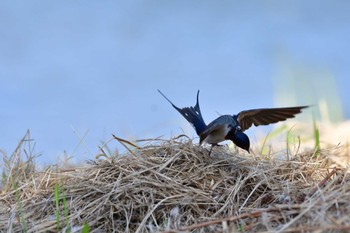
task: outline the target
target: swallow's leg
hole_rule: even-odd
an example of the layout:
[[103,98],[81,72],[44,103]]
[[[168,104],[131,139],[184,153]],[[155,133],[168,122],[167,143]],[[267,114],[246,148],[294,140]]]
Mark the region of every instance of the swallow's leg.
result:
[[211,148],[208,155],[210,156],[213,148],[215,145],[211,145]]
[[210,156],[213,148],[215,146],[221,146],[217,144],[211,144],[211,148],[208,155]]

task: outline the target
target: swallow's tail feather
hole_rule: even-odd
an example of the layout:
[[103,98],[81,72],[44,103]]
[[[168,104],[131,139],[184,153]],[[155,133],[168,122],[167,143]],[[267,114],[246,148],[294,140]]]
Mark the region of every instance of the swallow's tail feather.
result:
[[159,90],[158,91],[159,93],[182,115],[193,127],[196,131],[197,135],[199,135],[205,130],[207,126],[204,121],[202,116],[201,113],[199,105],[199,91],[198,89],[197,96],[197,102],[195,106],[193,107],[188,107],[180,108],[175,105]]

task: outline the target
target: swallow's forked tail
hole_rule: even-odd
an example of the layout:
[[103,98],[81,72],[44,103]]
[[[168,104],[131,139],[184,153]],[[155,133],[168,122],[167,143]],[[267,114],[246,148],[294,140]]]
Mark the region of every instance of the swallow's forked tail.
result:
[[193,107],[188,107],[180,108],[176,106],[159,90],[157,91],[176,109],[193,127],[196,131],[197,135],[199,135],[205,130],[207,126],[204,121],[202,117],[199,105],[199,91],[198,89],[197,96],[197,101],[195,106]]

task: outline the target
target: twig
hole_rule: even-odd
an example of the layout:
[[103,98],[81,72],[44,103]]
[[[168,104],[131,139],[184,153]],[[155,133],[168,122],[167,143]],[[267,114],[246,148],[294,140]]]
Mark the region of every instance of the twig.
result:
[[134,144],[129,141],[126,140],[118,137],[113,134],[112,135],[114,139],[115,139],[125,147],[131,154],[136,155],[123,143],[125,143],[134,147],[138,149],[142,149],[141,148]]
[[334,225],[332,226],[315,226],[311,227],[307,226],[302,227],[298,227],[286,229],[283,230],[283,232],[309,232],[322,231],[322,232],[326,230],[334,230],[339,231],[350,230],[350,225]]
[[115,139],[119,141],[121,143],[125,143],[134,147],[138,149],[140,149],[140,147],[134,144],[129,141],[118,137],[113,134],[112,135],[114,138]]
[[319,188],[320,188],[325,185],[326,182],[335,174],[338,169],[335,166],[332,171],[320,182],[317,186],[313,188],[309,194],[309,196],[311,196],[315,194]]
[[164,231],[161,233],[169,233],[181,231],[190,231],[195,229],[200,228],[206,227],[212,225],[219,224],[226,221],[232,222],[235,221],[242,219],[251,218],[255,218],[259,217],[263,214],[261,213],[274,212],[278,212],[282,210],[283,209],[289,209],[300,208],[300,206],[299,205],[295,205],[293,206],[289,206],[275,207],[267,209],[263,209],[248,213],[244,213],[237,216],[232,216],[224,218],[217,219],[199,223],[188,226],[183,227],[175,231],[174,230]]

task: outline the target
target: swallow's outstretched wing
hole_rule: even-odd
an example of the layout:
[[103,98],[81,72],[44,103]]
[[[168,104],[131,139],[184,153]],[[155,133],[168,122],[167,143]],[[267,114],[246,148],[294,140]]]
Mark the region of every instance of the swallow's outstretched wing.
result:
[[180,108],[175,105],[159,90],[158,91],[174,108],[193,126],[196,131],[197,135],[200,135],[206,128],[207,127],[202,117],[199,105],[199,91],[198,89],[197,96],[197,101],[195,106],[193,107],[188,107]]
[[266,125],[277,122],[286,120],[286,119],[295,117],[296,114],[300,113],[302,109],[309,107],[307,106],[297,106],[297,107],[275,108],[271,108],[255,109],[242,111],[236,116],[237,120],[240,125],[242,131],[244,131],[249,128],[254,124],[256,126],[262,125]]

